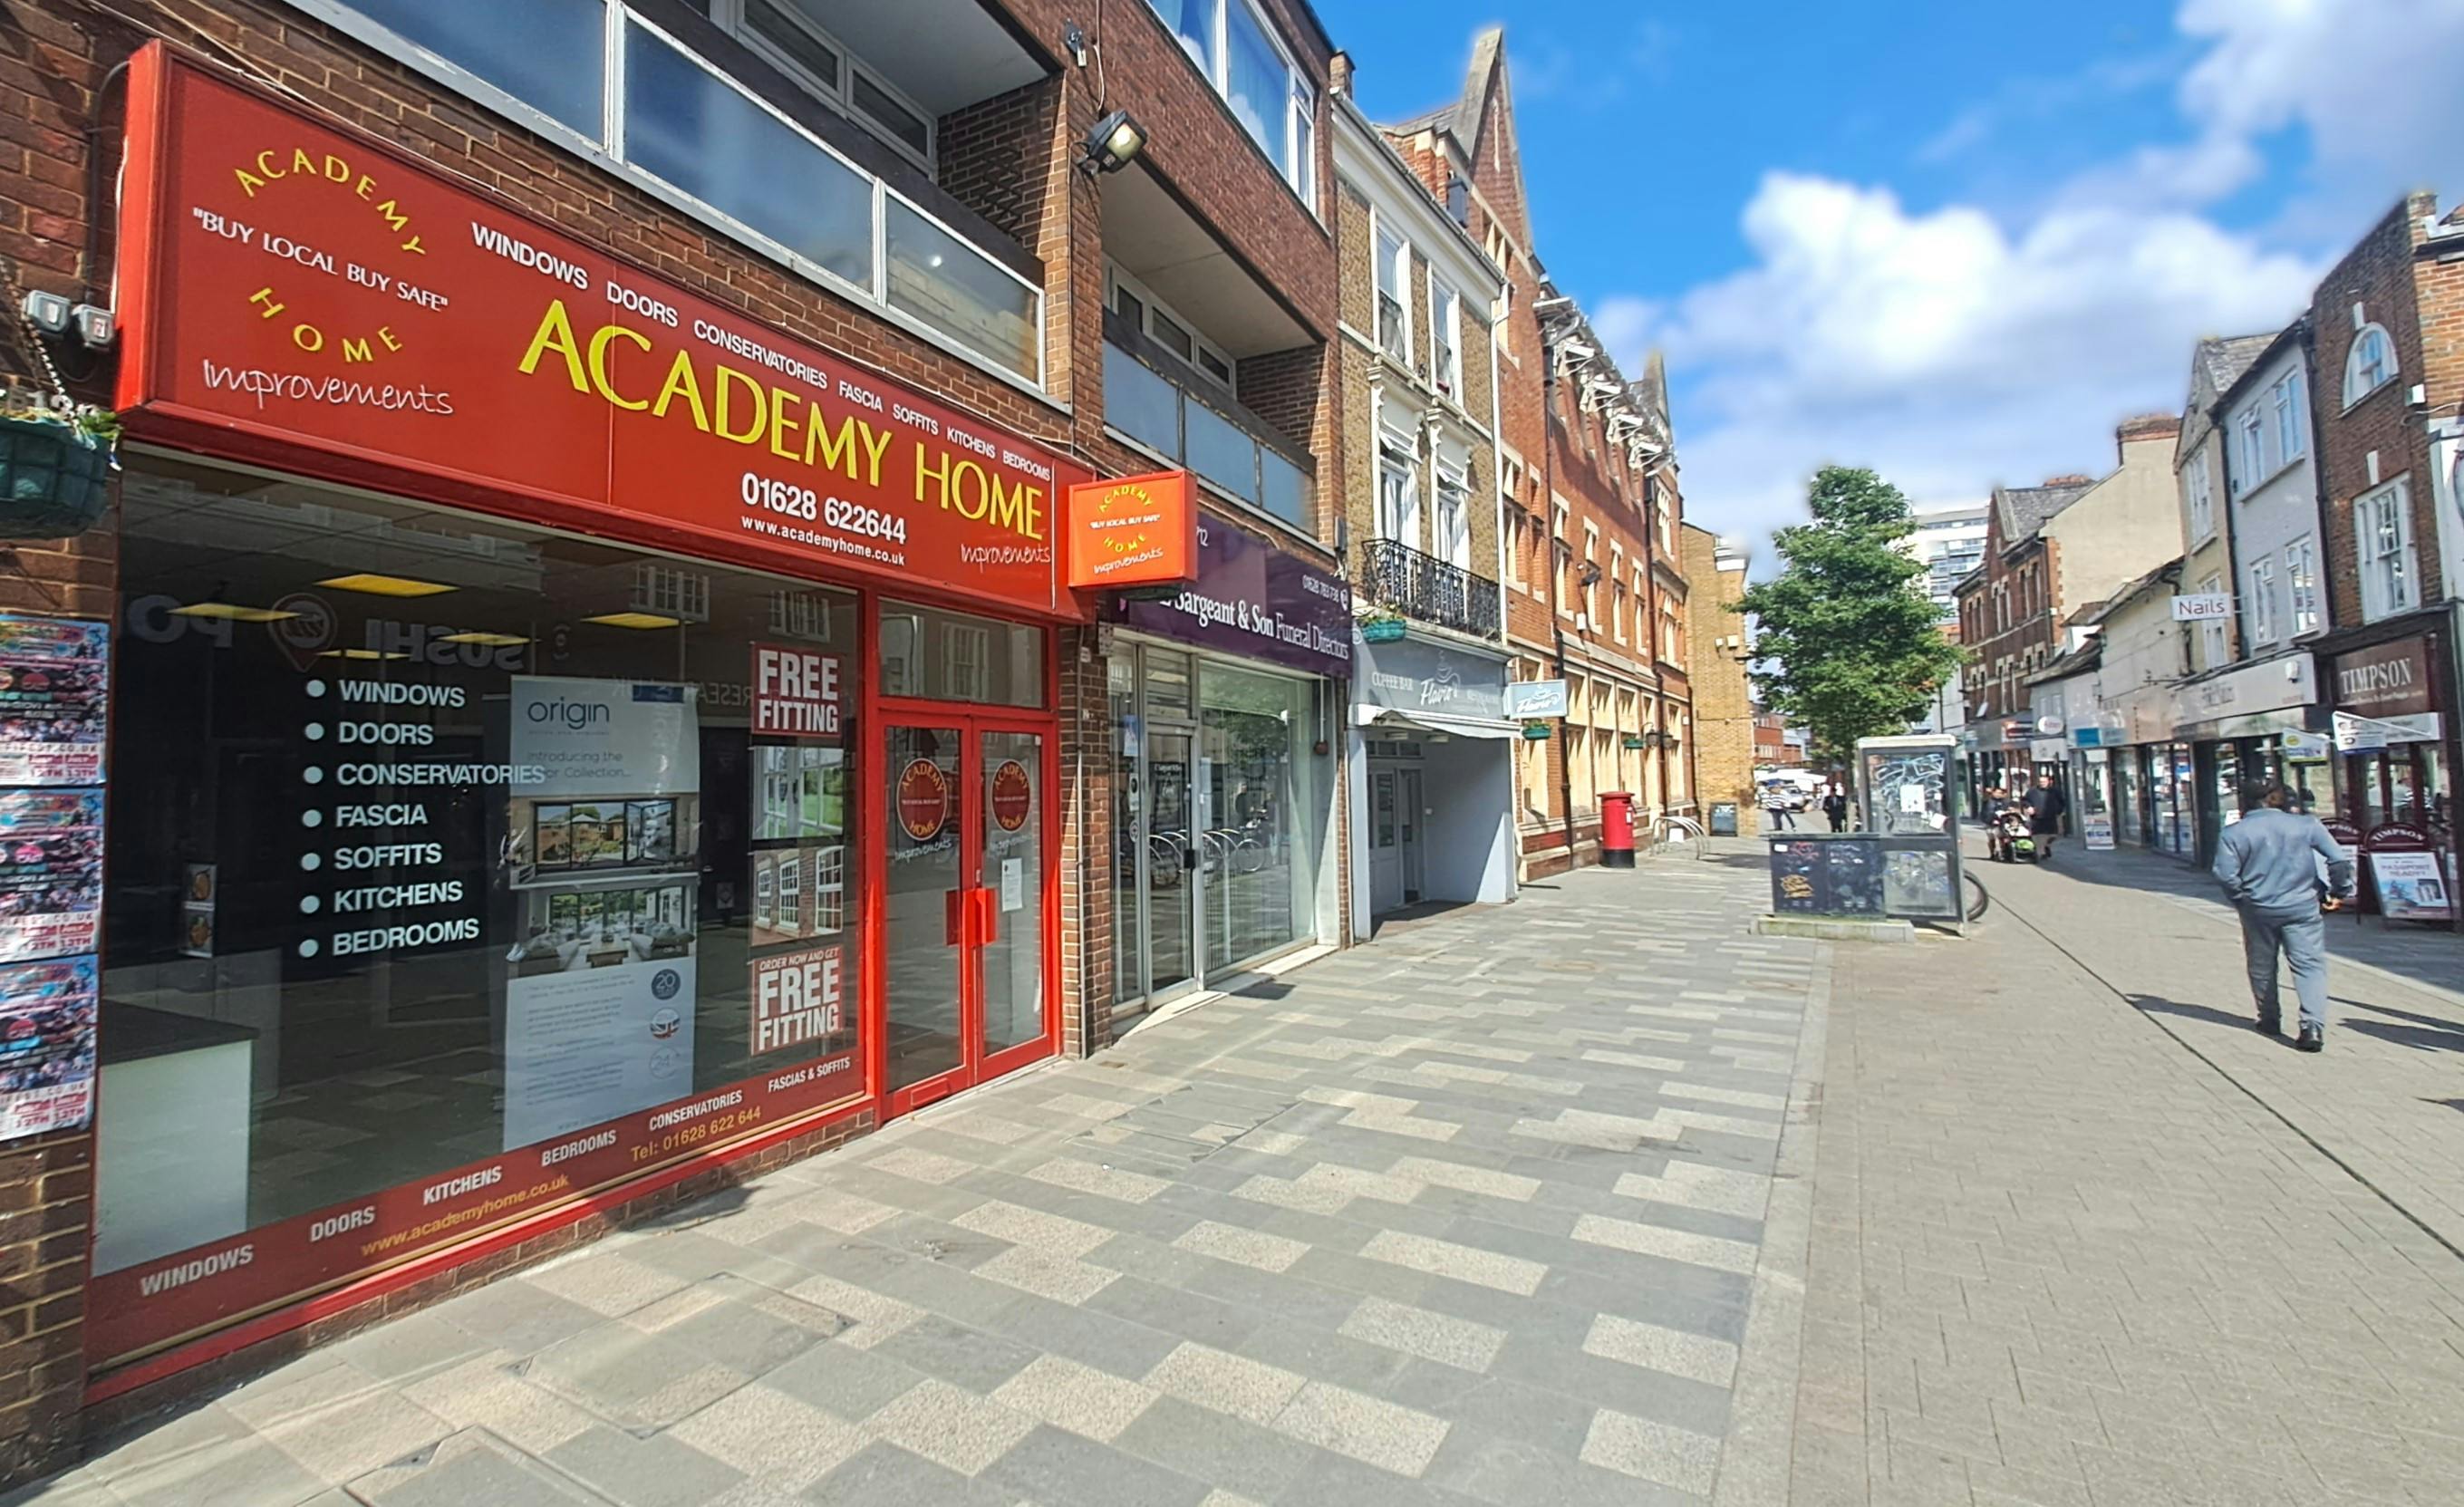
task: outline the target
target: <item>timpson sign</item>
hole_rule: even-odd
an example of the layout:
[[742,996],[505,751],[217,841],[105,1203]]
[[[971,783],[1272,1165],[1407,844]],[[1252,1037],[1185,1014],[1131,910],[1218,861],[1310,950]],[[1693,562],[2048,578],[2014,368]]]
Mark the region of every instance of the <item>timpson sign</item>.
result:
[[1074,615],[1057,567],[1061,496],[1090,476],[1085,468],[847,360],[768,329],[597,251],[385,145],[214,74],[151,43],[132,59],[121,224],[123,360],[117,401],[136,433],[213,453],[805,575],[820,569],[935,585],[1004,607]]
[[2379,719],[2433,711],[2431,655],[2427,639],[2418,636],[2375,645],[2335,657],[2336,710]]

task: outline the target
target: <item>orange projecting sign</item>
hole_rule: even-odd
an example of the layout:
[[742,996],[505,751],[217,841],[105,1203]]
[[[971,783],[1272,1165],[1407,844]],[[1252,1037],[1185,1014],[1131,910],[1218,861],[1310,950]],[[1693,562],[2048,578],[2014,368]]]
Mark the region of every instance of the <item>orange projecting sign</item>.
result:
[[1072,588],[1113,588],[1187,582],[1195,578],[1198,538],[1198,512],[1192,473],[1184,470],[1074,485],[1067,492],[1067,584]]
[[1001,607],[1055,615],[1079,611],[1058,581],[1059,497],[1089,471],[1054,452],[611,256],[386,144],[152,46],[132,60],[122,227],[124,360],[118,400],[137,435],[227,457],[794,574],[837,573],[935,586]]

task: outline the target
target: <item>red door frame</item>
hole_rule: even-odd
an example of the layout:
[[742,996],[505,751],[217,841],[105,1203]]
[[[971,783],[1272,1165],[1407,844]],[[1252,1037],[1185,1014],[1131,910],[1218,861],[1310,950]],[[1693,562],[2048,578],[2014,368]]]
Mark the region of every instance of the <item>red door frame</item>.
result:
[[[1043,635],[1045,669],[1042,709],[1003,708],[884,695],[880,690],[878,639],[882,593],[865,592],[860,634],[862,727],[856,767],[866,835],[863,842],[865,962],[861,989],[868,1093],[886,1122],[1055,1054],[1060,1046],[1063,1014],[1061,950],[1062,859],[1059,788],[1058,636],[1046,625],[1024,623]],[[959,968],[961,1064],[955,1070],[893,1090],[889,1081],[887,1037],[888,729],[892,725],[957,729],[961,732],[960,875],[981,888],[982,812],[980,739],[984,731],[1031,733],[1042,739],[1039,777],[1042,808],[1045,1030],[1039,1038],[980,1057],[981,1011],[979,963],[976,945],[965,941]],[[901,600],[935,601],[928,592]]]

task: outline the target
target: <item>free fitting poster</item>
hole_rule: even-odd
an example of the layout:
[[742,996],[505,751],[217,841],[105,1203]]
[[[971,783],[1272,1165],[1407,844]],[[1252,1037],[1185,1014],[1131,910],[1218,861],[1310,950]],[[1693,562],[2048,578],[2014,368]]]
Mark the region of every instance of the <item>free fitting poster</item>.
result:
[[699,732],[695,688],[679,684],[557,677],[515,677],[510,685],[511,758],[542,774],[512,801],[518,939],[508,957],[503,1144],[509,1150],[689,1094],[693,1081],[699,823]]

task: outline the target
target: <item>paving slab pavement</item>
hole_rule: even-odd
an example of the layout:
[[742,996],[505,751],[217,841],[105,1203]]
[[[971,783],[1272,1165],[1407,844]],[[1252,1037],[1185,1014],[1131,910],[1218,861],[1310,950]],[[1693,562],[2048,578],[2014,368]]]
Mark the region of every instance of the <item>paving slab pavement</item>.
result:
[[[2195,898],[2066,873],[2065,856],[2046,870],[1987,867],[1996,908],[1965,941],[1933,936],[1912,949],[1838,950],[1825,1018],[1809,1270],[1798,1347],[1788,1501],[1809,1504],[2446,1504],[2464,1494],[2464,1267],[2442,1232],[2464,1164],[2451,1155],[2455,1107],[2424,1101],[2458,1089],[2452,1044],[2345,1025],[2316,1059],[2261,1038],[2235,1016],[2249,1008],[2230,923]],[[2337,978],[2348,1022],[2418,1013],[2440,1037],[2455,1029],[2456,1007],[2386,973]]]
[[1823,950],[1747,933],[1765,881],[1750,855],[1742,865],[1663,859],[1634,874],[1587,871],[1529,889],[1517,904],[1438,919],[1143,1028],[1099,1058],[1028,1073],[556,1261],[337,1343],[153,1423],[11,1502],[411,1507],[428,1503],[1051,1503],[1199,1507],[1329,1502],[1675,1504],[1708,1500],[1719,1481],[1807,1012]]

